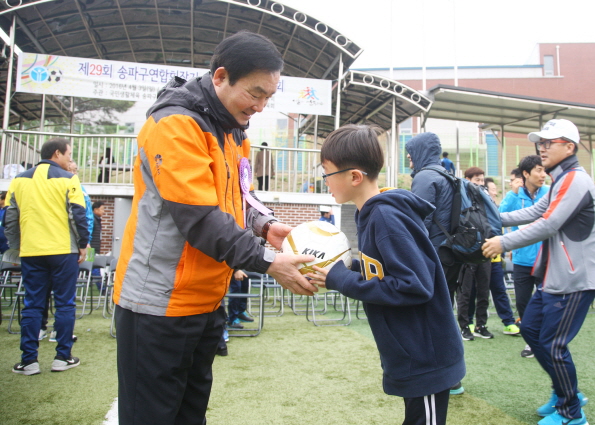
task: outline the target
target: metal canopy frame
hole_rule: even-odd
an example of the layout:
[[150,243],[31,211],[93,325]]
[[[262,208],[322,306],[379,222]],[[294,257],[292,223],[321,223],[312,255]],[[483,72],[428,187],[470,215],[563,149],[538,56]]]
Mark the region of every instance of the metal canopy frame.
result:
[[[137,0],[51,1],[44,3],[24,0],[24,7],[28,2],[33,4],[0,16],[0,26],[8,35],[14,14],[17,23],[16,44],[22,51],[66,56],[204,68],[208,66],[215,47],[223,38],[244,29],[265,35],[274,42],[286,61],[283,75],[299,77],[337,80],[340,74],[337,64],[341,56],[344,67],[349,67],[363,50],[345,35],[319,20],[300,11],[271,0]],[[15,93],[11,106],[11,125],[22,119],[35,120],[41,118],[39,96],[25,93]],[[46,113],[46,118],[63,116],[65,109],[54,99],[55,106],[50,103]]]
[[[492,131],[501,144],[501,173],[502,189],[504,194],[504,177],[507,173],[506,166],[506,146],[505,133],[527,134],[541,129],[544,123],[551,119],[567,119],[573,122],[578,128],[581,138],[581,145],[589,153],[591,176],[595,175],[595,169],[592,140],[595,133],[595,105],[567,102],[563,101],[474,89],[445,85],[437,85],[429,90],[429,97],[434,101],[426,118],[431,118],[482,123],[479,128]],[[496,130],[501,132],[499,137],[495,134]]]

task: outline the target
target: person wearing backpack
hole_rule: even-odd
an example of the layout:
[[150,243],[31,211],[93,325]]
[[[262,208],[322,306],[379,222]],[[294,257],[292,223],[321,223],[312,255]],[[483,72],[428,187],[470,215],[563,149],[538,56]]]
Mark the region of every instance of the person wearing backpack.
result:
[[[546,173],[539,155],[530,155],[521,159],[518,170],[522,178],[512,181],[512,190],[507,193],[499,208],[500,212],[511,212],[535,205],[549,190],[549,186],[545,185]],[[533,293],[534,288],[538,287],[542,280],[532,275],[532,269],[539,250],[542,244],[538,241],[537,243],[513,250],[512,255],[514,287],[516,306],[521,323],[527,305]],[[525,358],[534,358],[534,356],[528,344],[521,352],[521,356]],[[512,226],[511,231],[517,231],[520,226]]]
[[[437,253],[442,244],[446,241],[447,237],[441,228],[450,230],[451,224],[452,207],[454,194],[454,187],[446,174],[446,170],[440,164],[440,154],[442,149],[439,137],[435,133],[427,132],[418,134],[409,140],[405,146],[410,163],[412,182],[411,189],[412,193],[429,202],[435,207],[434,212],[425,217],[424,224],[429,233],[430,240]],[[444,261],[440,258],[441,263],[448,286],[451,304],[454,302],[454,297],[458,284],[458,277],[463,263],[455,261]],[[460,382],[451,388],[450,395],[464,394],[464,388]]]
[[[491,262],[485,262],[480,264],[465,263],[461,271],[460,288],[457,294],[457,317],[463,340],[474,340],[474,336],[486,339],[490,339],[494,337],[492,333],[488,331],[486,325],[488,316],[487,312],[489,304],[489,292],[491,269]],[[471,167],[465,171],[464,175],[466,180],[480,187],[484,187],[484,170],[478,167]],[[473,333],[469,326],[470,322],[469,317],[469,306],[471,302],[471,298],[474,286],[476,295],[476,325]]]
[[537,424],[542,425],[584,425],[588,423],[582,407],[588,400],[578,391],[577,372],[568,345],[578,333],[595,298],[595,186],[592,179],[579,164],[576,154],[580,140],[579,131],[572,122],[564,119],[554,119],[547,122],[541,132],[531,132],[528,137],[538,148],[542,163],[553,182],[548,194],[544,196],[532,207],[501,214],[502,221],[505,226],[532,224],[516,231],[487,240],[483,246],[483,254],[489,258],[510,250],[544,241],[534,264],[533,275],[542,278],[542,283],[529,302],[522,317],[521,334],[552,381],[553,389],[550,399],[536,410],[538,414],[545,417]]

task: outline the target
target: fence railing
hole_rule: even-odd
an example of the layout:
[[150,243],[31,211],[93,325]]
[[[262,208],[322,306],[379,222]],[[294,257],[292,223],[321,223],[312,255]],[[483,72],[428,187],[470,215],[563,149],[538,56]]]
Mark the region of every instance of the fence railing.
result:
[[[73,159],[78,165],[78,174],[82,184],[97,183],[108,185],[113,184],[133,184],[132,169],[137,152],[136,135],[77,134],[46,132],[34,132],[19,130],[7,130],[3,132],[0,156],[0,171],[3,178],[8,179],[38,163],[40,159],[40,150],[43,143],[53,137],[63,137],[71,141],[73,149]],[[294,192],[328,193],[328,189],[322,180],[322,169],[319,163],[320,150],[307,149],[254,146],[249,157],[253,170],[254,189],[279,192]]]

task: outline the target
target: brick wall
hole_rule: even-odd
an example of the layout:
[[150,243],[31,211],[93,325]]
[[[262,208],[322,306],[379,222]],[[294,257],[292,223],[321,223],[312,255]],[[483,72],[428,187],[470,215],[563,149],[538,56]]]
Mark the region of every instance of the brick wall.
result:
[[319,206],[310,204],[298,204],[276,203],[265,203],[265,206],[273,210],[277,219],[284,223],[293,227],[305,222],[318,220],[320,217]]
[[91,196],[92,203],[97,201],[101,201],[105,202],[104,207],[105,213],[102,219],[101,247],[100,252],[103,255],[107,254],[108,251],[111,251],[112,247],[113,234],[114,212],[114,198],[109,196]]

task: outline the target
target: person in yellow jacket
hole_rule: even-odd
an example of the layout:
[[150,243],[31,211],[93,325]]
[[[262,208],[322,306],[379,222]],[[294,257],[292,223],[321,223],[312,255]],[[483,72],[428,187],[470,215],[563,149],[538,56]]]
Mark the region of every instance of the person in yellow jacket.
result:
[[78,366],[81,360],[71,355],[75,317],[75,301],[76,283],[79,270],[78,264],[85,259],[89,235],[84,194],[78,177],[66,170],[71,160],[72,145],[65,138],[53,138],[41,146],[41,160],[37,166],[18,175],[11,181],[6,200],[8,206],[5,216],[5,233],[11,249],[20,250],[23,285],[26,291],[21,323],[21,340],[22,360],[13,367],[13,372],[25,375],[33,375],[41,372],[38,360],[39,335],[48,291],[53,290],[55,310],[55,328],[57,335],[56,355],[51,370],[55,372],[62,371]]
[[278,249],[291,228],[278,222],[271,213],[254,198],[248,163],[250,144],[245,133],[252,115],[263,110],[268,100],[276,91],[283,64],[282,58],[272,42],[261,35],[242,31],[223,40],[215,49],[209,74],[187,81],[176,77],[159,94],[138,137],[138,154],[134,166],[134,195],[131,213],[125,228],[114,288],[116,311],[120,425],[139,424],[204,424],[212,380],[212,364],[224,327],[224,315],[219,307],[228,287],[234,268],[269,274],[283,286],[298,294],[311,295],[317,290],[297,271],[296,264],[315,259],[309,255],[277,254],[263,245],[266,240]]

